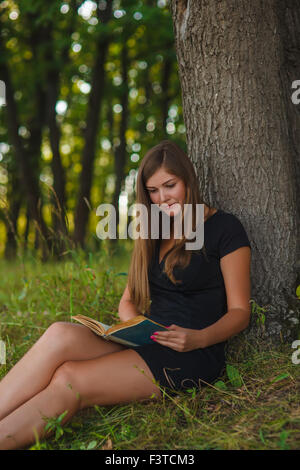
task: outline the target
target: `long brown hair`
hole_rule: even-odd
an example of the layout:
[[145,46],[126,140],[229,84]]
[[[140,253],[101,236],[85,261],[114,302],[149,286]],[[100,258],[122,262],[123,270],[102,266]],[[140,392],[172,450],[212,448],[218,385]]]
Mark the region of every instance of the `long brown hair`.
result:
[[[146,188],[146,184],[149,179],[155,172],[161,168],[169,173],[178,177],[185,183],[186,192],[184,204],[192,204],[193,224],[193,231],[195,228],[195,222],[196,204],[204,204],[200,195],[196,174],[192,163],[183,150],[174,143],[165,139],[147,152],[142,161],[138,171],[136,187],[136,203],[144,204],[147,208],[149,233],[151,233],[151,200],[148,192]],[[128,287],[131,299],[139,312],[145,313],[149,313],[150,305],[150,293],[148,277],[148,269],[156,248],[156,244],[160,241],[148,237],[147,239],[139,238],[135,240],[128,276]],[[185,250],[185,246],[186,239],[184,234],[181,239],[175,239],[175,245],[166,257],[164,270],[169,278],[174,283],[178,282],[173,275],[173,270],[176,265],[185,268],[190,263],[191,257],[191,250]]]

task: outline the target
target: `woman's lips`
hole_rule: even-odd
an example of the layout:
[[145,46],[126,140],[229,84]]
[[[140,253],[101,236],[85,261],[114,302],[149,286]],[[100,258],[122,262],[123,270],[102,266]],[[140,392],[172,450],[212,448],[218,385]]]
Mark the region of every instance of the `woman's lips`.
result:
[[164,209],[168,209],[170,208],[175,204],[177,203],[167,204],[169,203],[162,203],[160,207]]
[[165,211],[167,212],[172,211],[176,211],[181,207],[179,203],[176,202],[169,205],[168,203],[164,203],[160,205],[160,209]]

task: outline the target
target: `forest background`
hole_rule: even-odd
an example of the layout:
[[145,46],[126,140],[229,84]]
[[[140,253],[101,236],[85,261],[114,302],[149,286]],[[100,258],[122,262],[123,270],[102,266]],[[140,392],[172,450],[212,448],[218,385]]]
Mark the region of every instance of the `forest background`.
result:
[[[0,3],[0,79],[6,84],[6,106],[0,107],[0,256],[10,259],[16,256],[17,250],[33,252],[45,260],[52,255],[59,257],[71,246],[79,245],[93,251],[99,250],[101,243],[96,234],[97,217],[95,208],[102,203],[111,203],[116,207],[117,217],[126,217],[126,209],[135,200],[134,185],[140,160],[148,149],[163,139],[170,138],[185,149],[185,129],[182,116],[181,96],[174,42],[171,13],[166,0],[95,2],[72,0],[65,2],[54,0],[50,2],[23,0],[16,2],[8,0]],[[122,249],[131,249],[132,241],[122,240]]]

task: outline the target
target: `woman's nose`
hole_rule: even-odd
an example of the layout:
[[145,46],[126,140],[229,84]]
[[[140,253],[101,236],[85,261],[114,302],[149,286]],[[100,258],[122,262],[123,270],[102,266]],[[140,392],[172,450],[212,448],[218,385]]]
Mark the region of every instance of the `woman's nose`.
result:
[[161,203],[165,202],[169,199],[167,190],[165,188],[161,188],[159,191],[159,195],[160,201]]

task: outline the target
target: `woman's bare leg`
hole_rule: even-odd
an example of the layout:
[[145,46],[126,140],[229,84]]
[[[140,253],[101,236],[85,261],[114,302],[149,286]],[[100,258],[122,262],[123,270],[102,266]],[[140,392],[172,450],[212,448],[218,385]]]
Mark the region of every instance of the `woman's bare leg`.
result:
[[44,432],[45,422],[43,416],[51,417],[58,416],[68,409],[68,414],[64,417],[63,424],[71,418],[77,410],[96,405],[108,405],[138,401],[151,398],[160,400],[161,396],[160,389],[155,385],[151,371],[136,351],[129,349],[95,359],[80,361],[68,361],[57,369],[49,385],[43,390],[0,422],[0,449],[14,449],[26,447],[35,441],[34,428],[40,438],[46,437]]
[[19,406],[24,403],[45,388],[49,384],[56,369],[65,362],[72,360],[76,361],[92,359],[101,356],[126,349],[124,346],[101,339],[85,326],[66,322],[57,322],[52,324],[32,347],[15,365],[0,382],[0,421]]

